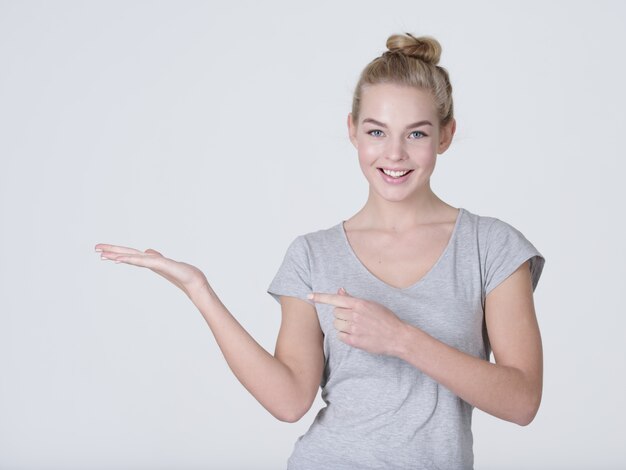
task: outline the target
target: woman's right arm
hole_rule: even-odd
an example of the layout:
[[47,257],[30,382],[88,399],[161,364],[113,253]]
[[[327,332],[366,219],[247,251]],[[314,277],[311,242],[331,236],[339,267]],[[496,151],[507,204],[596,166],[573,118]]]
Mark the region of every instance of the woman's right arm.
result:
[[314,306],[298,298],[287,296],[281,296],[282,321],[276,344],[275,354],[272,355],[254,340],[222,303],[210,286],[205,284],[191,290],[189,296],[207,322],[231,370],[246,389],[274,416],[281,421],[296,422],[310,409],[319,388],[324,366],[323,337]]
[[281,296],[282,320],[274,356],[259,345],[231,314],[214,292],[203,273],[194,266],[167,258],[157,251],[150,248],[144,252],[132,248],[107,244],[97,244],[95,248],[101,253],[102,259],[148,268],[171,282],[184,291],[200,311],[210,328],[229,366],[240,382],[271,414],[281,421],[294,422],[300,419],[310,408],[319,388],[324,365],[322,334],[314,306],[303,300],[293,297]]

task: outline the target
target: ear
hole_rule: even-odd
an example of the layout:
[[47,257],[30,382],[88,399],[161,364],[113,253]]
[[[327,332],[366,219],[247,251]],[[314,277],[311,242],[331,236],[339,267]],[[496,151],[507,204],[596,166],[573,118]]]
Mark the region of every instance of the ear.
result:
[[438,150],[438,154],[444,153],[449,147],[453,139],[456,129],[456,121],[454,118],[444,126],[440,128]]
[[355,148],[358,148],[357,140],[356,135],[357,129],[352,119],[352,113],[349,113],[347,119],[348,130],[349,134],[349,138]]

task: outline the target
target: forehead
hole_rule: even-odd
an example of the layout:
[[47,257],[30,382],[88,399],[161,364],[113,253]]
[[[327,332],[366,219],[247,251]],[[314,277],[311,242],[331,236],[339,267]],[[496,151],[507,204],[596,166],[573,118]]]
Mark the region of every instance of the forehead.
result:
[[436,120],[436,110],[433,96],[429,91],[410,86],[384,83],[385,84],[366,85],[361,89],[360,120],[367,118],[373,118],[385,122],[404,121],[409,120],[413,121],[423,119]]

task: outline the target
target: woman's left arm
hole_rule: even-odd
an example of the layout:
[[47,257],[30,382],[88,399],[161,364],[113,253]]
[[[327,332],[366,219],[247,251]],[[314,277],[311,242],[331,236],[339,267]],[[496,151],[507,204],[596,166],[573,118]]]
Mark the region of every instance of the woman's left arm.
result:
[[517,270],[489,292],[485,301],[485,319],[490,342],[496,363],[467,354],[436,339],[417,327],[403,321],[393,312],[379,303],[355,297],[340,289],[338,294],[312,292],[308,299],[334,306],[334,323],[339,339],[349,345],[372,353],[395,356],[413,365],[470,404],[496,417],[522,425],[527,425],[534,419],[541,401],[543,366],[541,339],[535,313],[530,268],[528,259]]
[[395,342],[392,354],[412,364],[470,404],[494,416],[524,426],[533,420],[538,410],[542,394],[543,360],[541,338],[535,312],[529,265],[527,260],[512,274],[489,293],[485,301],[485,321],[496,364],[465,353],[447,345],[410,324],[402,322],[401,332]]

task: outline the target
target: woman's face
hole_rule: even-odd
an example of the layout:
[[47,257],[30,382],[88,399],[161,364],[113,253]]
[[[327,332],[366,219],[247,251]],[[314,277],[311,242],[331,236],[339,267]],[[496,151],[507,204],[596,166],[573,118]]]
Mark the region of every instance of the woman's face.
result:
[[[352,122],[352,115],[347,116],[350,138],[358,153],[360,166],[372,189],[387,200],[402,200],[411,195],[430,190],[430,177],[435,167],[437,154],[445,151],[451,142],[455,126],[454,120],[444,128],[440,128],[433,97],[429,92],[412,87],[393,84],[377,84],[363,87],[361,98],[359,122]],[[398,173],[388,176],[382,170],[409,170],[405,176],[397,177]]]

